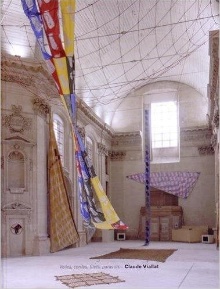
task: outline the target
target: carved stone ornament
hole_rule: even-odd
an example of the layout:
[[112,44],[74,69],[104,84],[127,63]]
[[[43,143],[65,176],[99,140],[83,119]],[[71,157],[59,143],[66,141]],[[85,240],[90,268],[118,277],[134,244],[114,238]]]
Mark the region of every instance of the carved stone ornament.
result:
[[2,125],[9,128],[10,132],[15,133],[23,133],[25,129],[26,130],[30,130],[31,128],[32,123],[30,118],[25,118],[25,117],[21,115],[22,110],[22,106],[21,105],[15,106],[17,105],[12,105],[12,114],[8,115],[3,115],[2,118]]
[[10,227],[10,230],[12,233],[17,235],[22,233],[23,229],[23,227],[18,223],[14,224]]
[[98,152],[101,154],[108,155],[108,151],[106,147],[104,147],[106,146],[101,143],[99,143],[97,144],[98,150]]
[[3,218],[4,224],[6,221],[6,216],[9,215],[24,215],[28,217],[28,222],[30,222],[31,216],[31,211],[32,211],[31,207],[28,206],[24,204],[17,202],[13,202],[15,203],[8,204],[2,207],[3,214]]
[[124,151],[111,151],[110,150],[109,155],[112,161],[113,160],[124,160],[125,156],[126,156],[126,152]]
[[16,202],[9,204],[4,206],[2,210],[4,211],[11,210],[31,210],[31,208],[26,205]]
[[199,154],[202,155],[213,155],[214,153],[214,149],[212,145],[208,145],[206,146],[202,146],[198,147]]
[[7,190],[12,194],[23,194],[25,192],[25,188],[21,188],[11,187]]
[[10,153],[8,157],[10,159],[8,160],[17,161],[23,161],[24,163],[24,158],[23,154],[18,151],[14,151]]
[[46,117],[49,112],[50,112],[50,108],[48,104],[43,98],[37,97],[32,100],[33,106],[33,110],[38,113],[42,116]]

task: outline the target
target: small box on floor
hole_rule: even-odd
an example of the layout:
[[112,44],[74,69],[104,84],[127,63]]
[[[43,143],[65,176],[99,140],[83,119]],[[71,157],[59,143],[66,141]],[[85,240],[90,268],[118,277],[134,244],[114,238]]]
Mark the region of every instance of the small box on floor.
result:
[[214,236],[212,235],[202,235],[202,243],[211,244],[214,242]]
[[116,237],[118,241],[121,240],[126,240],[126,236],[125,233],[117,233],[117,237]]

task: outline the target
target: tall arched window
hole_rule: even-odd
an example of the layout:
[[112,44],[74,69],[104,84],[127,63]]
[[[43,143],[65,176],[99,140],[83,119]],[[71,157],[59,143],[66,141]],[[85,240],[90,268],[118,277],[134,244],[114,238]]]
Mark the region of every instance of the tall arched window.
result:
[[53,123],[55,135],[58,147],[59,152],[61,159],[62,164],[64,165],[64,123],[62,119],[59,115],[55,114],[53,116]]
[[90,137],[86,137],[86,148],[88,156],[92,162],[93,164],[94,158],[93,160],[94,152],[94,145],[92,139]]

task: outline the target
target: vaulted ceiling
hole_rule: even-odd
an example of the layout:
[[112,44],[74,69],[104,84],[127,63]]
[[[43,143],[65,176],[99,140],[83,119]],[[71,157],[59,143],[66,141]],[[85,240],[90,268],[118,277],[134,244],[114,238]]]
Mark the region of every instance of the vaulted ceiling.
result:
[[[113,123],[111,117],[113,111],[118,110],[122,102],[133,93],[144,86],[160,81],[176,81],[191,86],[205,97],[207,93],[207,85],[209,81],[209,31],[219,29],[219,3],[215,0],[76,0],[75,30],[76,88],[76,95],[85,101],[94,111],[100,117],[109,124]],[[19,55],[23,61],[32,61],[44,65],[36,40],[28,20],[23,11],[20,0],[1,0],[2,9],[1,18],[1,42],[2,56],[13,55]]]

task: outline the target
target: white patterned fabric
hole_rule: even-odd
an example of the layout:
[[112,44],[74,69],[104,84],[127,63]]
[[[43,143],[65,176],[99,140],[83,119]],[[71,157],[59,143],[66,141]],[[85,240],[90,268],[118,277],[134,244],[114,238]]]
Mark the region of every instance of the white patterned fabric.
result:
[[[197,181],[200,174],[199,172],[184,172],[177,171],[173,172],[154,172],[150,174],[150,186],[164,191],[182,198],[187,198],[192,191]],[[145,174],[143,173],[138,173],[127,176],[128,179],[131,179],[144,184],[145,182]]]

